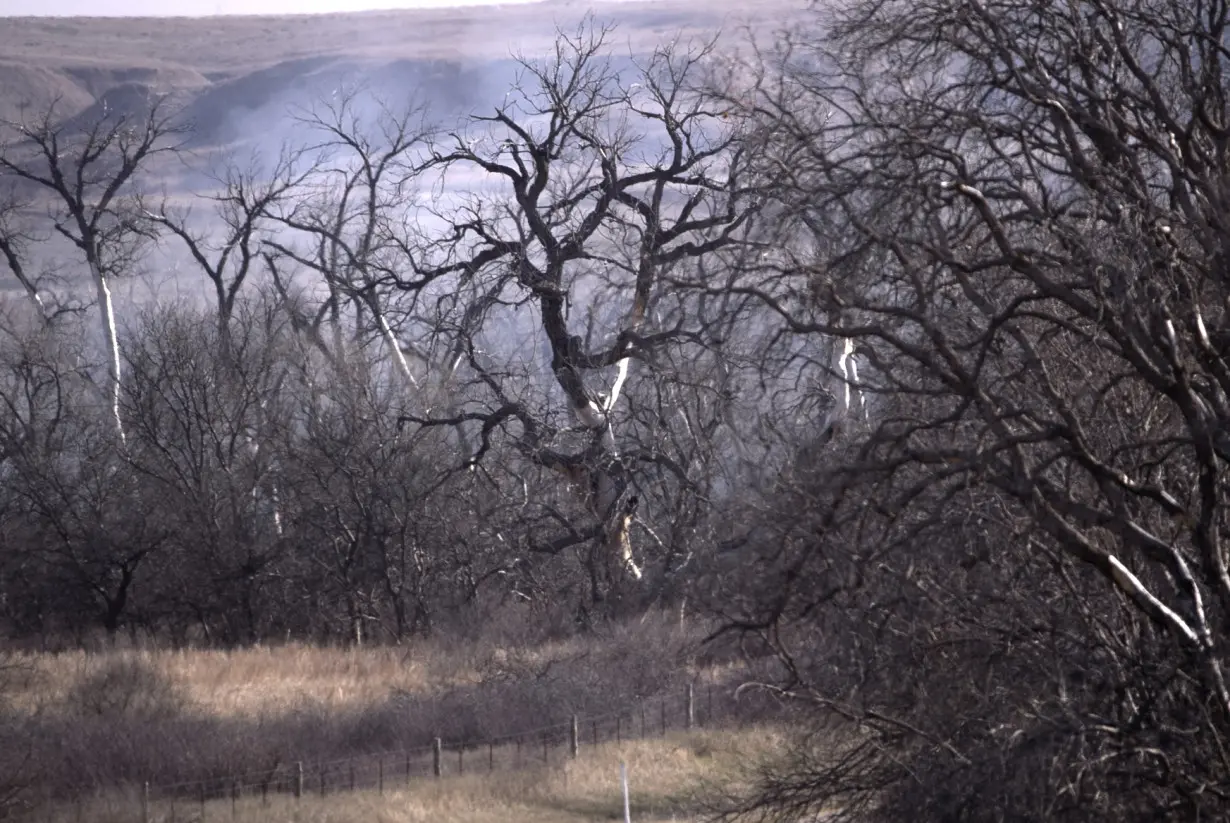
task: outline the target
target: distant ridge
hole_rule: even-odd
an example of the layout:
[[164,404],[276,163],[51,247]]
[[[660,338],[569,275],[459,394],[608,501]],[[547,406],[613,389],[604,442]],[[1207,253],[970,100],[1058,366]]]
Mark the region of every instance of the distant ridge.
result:
[[[572,29],[592,10],[599,21],[617,24],[613,48],[645,55],[674,32],[705,37],[750,14],[747,5],[731,0],[543,0],[527,4],[286,16],[171,18],[5,18],[0,26],[0,119],[11,120],[44,110],[55,100],[58,116],[84,122],[108,109],[140,108],[151,96],[171,94],[206,142],[226,141],[232,119],[282,115],[288,103],[302,105],[326,87],[329,92],[348,78],[367,77],[383,95],[471,105],[491,82],[501,82],[511,54],[546,55],[552,46],[557,28]],[[757,0],[751,21],[767,27],[798,12],[805,0]]]

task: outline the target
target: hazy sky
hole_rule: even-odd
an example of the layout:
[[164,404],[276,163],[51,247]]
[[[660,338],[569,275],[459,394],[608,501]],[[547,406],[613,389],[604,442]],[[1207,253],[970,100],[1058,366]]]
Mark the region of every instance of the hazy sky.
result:
[[503,4],[529,2],[534,0],[0,0],[0,16],[50,15],[69,16],[138,16],[238,14],[277,14],[356,11],[383,9],[443,7],[449,6]]

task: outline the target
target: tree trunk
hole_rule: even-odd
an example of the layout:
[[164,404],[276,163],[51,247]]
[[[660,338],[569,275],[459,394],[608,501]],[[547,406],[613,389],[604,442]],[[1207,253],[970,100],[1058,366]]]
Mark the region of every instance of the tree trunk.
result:
[[121,378],[121,358],[112,297],[107,278],[94,260],[89,263],[94,277],[108,359],[108,381],[107,392],[116,433],[122,445],[126,442],[120,406]]

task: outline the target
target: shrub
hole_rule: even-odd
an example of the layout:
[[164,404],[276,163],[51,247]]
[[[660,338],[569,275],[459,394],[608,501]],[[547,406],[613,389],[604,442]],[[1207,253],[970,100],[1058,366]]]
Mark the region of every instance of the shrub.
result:
[[173,680],[136,654],[107,657],[95,670],[86,672],[69,692],[65,700],[67,712],[110,719],[132,716],[148,718],[167,717],[180,712],[184,705],[183,697]]

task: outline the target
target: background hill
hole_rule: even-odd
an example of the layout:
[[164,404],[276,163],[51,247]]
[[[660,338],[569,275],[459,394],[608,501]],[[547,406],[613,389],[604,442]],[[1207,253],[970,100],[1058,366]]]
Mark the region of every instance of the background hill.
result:
[[197,142],[215,145],[241,138],[246,130],[267,128],[267,118],[281,119],[289,106],[306,104],[348,83],[363,83],[388,96],[416,93],[422,101],[462,112],[508,87],[512,54],[544,55],[553,43],[557,28],[571,29],[588,13],[619,27],[614,42],[626,45],[630,55],[647,54],[657,45],[676,36],[705,37],[746,25],[769,28],[781,25],[803,4],[800,0],[758,0],[753,7],[730,0],[640,0],[636,2],[548,2],[504,6],[323,15],[186,18],[7,18],[0,31],[0,119],[18,119],[24,111],[38,112],[55,102],[58,116],[89,121],[103,112],[140,104],[151,94],[173,94],[196,129]]

